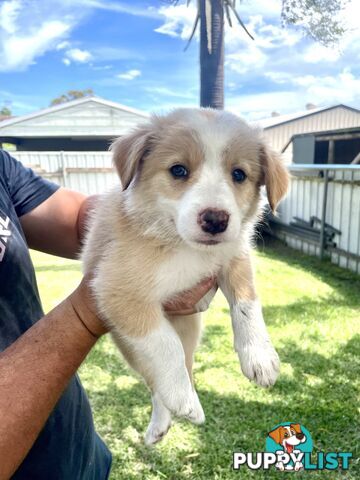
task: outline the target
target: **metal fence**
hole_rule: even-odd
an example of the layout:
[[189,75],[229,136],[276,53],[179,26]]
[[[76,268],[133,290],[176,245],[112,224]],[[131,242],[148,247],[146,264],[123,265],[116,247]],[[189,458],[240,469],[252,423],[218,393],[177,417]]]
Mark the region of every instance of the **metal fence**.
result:
[[292,177],[290,192],[279,208],[279,217],[272,222],[272,228],[275,234],[286,241],[290,247],[299,249],[308,254],[317,255],[321,258],[326,256],[331,258],[331,261],[342,267],[347,268],[360,273],[360,165],[290,165],[289,167]]
[[23,163],[23,164],[32,168],[42,176],[63,186],[69,188],[76,190],[88,195],[104,192],[119,181],[112,164],[112,154],[108,152],[32,152],[28,151],[24,152],[13,152],[13,156]]

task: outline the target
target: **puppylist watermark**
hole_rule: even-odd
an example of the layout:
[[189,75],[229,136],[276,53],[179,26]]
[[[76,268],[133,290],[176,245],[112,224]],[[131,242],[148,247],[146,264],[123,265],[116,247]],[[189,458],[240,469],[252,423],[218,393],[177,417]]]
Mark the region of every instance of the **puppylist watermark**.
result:
[[247,468],[253,470],[267,470],[274,468],[280,471],[313,471],[326,470],[330,471],[339,470],[348,470],[352,456],[352,452],[317,452],[315,456],[312,452],[313,448],[313,443],[310,432],[302,425],[298,423],[284,422],[273,428],[268,434],[266,440],[265,452],[233,452],[233,469],[238,471]]

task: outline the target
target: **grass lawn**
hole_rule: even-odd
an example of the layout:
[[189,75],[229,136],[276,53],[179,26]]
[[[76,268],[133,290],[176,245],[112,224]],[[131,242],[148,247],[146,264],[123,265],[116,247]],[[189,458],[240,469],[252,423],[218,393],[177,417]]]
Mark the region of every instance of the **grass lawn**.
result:
[[[274,388],[265,390],[250,383],[240,372],[238,361],[232,346],[232,336],[228,307],[223,296],[219,293],[205,317],[203,341],[196,355],[195,377],[199,394],[207,419],[205,425],[197,427],[183,421],[176,421],[163,443],[152,449],[144,447],[142,440],[150,415],[150,398],[147,389],[125,366],[109,338],[101,339],[80,369],[80,375],[90,397],[97,429],[109,446],[114,456],[111,480],[150,479],[193,479],[278,478],[284,475],[273,470],[269,472],[253,472],[247,469],[235,473],[231,468],[233,451],[264,451],[267,432],[281,422],[292,421],[302,423],[311,433],[316,451],[351,451],[356,459],[356,448],[359,443],[358,389],[360,376],[359,354],[360,350],[360,277],[326,263],[320,265],[319,260],[302,255],[275,242],[265,249],[260,246],[257,255],[257,283],[269,331],[282,362],[281,374]],[[74,288],[81,276],[79,263],[35,253],[33,257],[44,307],[46,312]],[[360,467],[354,458],[349,471],[296,473],[296,478],[360,478]]]

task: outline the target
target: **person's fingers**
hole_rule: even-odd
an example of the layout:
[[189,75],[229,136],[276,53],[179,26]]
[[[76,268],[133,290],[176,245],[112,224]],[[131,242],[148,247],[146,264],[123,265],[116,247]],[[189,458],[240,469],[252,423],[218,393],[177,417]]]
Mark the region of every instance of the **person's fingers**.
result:
[[196,285],[192,290],[184,291],[179,297],[180,305],[181,309],[186,310],[192,310],[196,311],[196,305],[208,292],[214,285],[214,279],[208,279]]
[[205,279],[195,286],[193,289],[185,291],[174,298],[168,301],[164,306],[165,310],[169,313],[179,315],[183,315],[192,314],[197,312],[196,304],[216,285],[216,279],[212,277]]

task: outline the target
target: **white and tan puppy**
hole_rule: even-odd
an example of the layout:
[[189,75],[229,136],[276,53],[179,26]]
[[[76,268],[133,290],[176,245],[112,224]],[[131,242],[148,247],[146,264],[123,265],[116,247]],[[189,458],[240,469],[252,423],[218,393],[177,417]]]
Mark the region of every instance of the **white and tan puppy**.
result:
[[215,276],[230,305],[235,345],[243,373],[250,379],[265,387],[275,383],[279,368],[279,359],[270,341],[264,322],[260,303],[256,296],[249,252],[252,234],[259,210],[261,185],[265,185],[270,206],[274,209],[287,190],[288,174],[279,157],[268,149],[259,132],[233,114],[209,109],[179,109],[166,116],[152,117],[147,124],[138,127],[130,135],[119,138],[112,146],[115,164],[122,184],[103,197],[94,215],[83,253],[84,272],[94,272],[93,288],[99,310],[108,323],[114,339],[130,365],[144,378],[152,393],[153,412],[145,439],[147,444],[156,443],[165,435],[171,425],[171,415],[185,417],[195,423],[203,423],[205,416],[194,387],[192,376],[193,355],[200,336],[200,314],[172,318],[165,314],[161,305],[181,292],[190,288],[206,277]]

